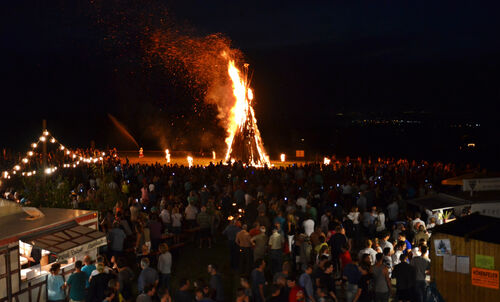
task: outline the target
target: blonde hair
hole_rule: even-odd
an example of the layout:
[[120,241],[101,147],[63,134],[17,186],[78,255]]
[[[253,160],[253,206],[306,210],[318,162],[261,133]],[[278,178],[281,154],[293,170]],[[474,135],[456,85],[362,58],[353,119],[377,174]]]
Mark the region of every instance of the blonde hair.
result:
[[100,273],[104,272],[105,267],[103,263],[97,263],[96,268],[96,270]]

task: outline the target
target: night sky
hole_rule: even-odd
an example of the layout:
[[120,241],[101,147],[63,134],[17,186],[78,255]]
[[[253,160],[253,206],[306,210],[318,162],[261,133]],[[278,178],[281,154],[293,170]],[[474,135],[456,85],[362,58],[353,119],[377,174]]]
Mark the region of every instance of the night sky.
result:
[[[3,5],[0,32],[0,56],[4,78],[1,83],[3,115],[2,146],[22,150],[39,134],[42,118],[48,118],[49,128],[68,145],[85,146],[93,138],[99,145],[116,144],[120,141],[106,114],[112,114],[125,124],[140,142],[151,148],[158,148],[153,129],[175,124],[160,135],[183,133],[187,136],[210,141],[221,133],[213,123],[216,112],[212,107],[197,103],[196,94],[180,83],[159,66],[149,65],[144,50],[144,28],[170,27],[201,36],[213,33],[221,33],[232,40],[232,46],[242,51],[253,72],[252,82],[256,92],[256,113],[264,140],[275,137],[285,145],[305,133],[322,132],[333,127],[330,122],[336,114],[350,112],[396,114],[410,110],[431,112],[438,119],[442,116],[457,116],[492,124],[498,114],[500,91],[500,52],[498,4],[456,1],[265,1],[256,4],[250,1],[137,1],[10,1]],[[209,135],[200,134],[200,128],[205,128]]]

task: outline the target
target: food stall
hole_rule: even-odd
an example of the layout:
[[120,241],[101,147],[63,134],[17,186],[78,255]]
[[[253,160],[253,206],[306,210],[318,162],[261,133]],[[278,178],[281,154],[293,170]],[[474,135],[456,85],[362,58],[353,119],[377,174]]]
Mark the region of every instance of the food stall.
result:
[[39,209],[18,207],[17,209],[10,203],[3,201],[0,205],[0,214],[5,206],[9,208],[8,214],[0,216],[0,302],[9,301],[23,301],[38,302],[47,300],[46,287],[49,270],[52,264],[56,262],[61,263],[61,273],[65,281],[73,271],[75,260],[82,260],[84,256],[88,255],[95,259],[99,247],[106,245],[107,241],[104,233],[98,231],[98,213],[94,211],[48,208]]

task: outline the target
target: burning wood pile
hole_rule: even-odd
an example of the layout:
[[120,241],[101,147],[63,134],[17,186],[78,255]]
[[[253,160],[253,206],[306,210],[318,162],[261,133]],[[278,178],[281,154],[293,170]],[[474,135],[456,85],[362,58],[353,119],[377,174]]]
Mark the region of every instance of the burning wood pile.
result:
[[229,76],[232,82],[233,94],[235,99],[235,103],[231,110],[229,120],[229,124],[227,129],[228,135],[226,139],[227,149],[225,160],[226,162],[233,161],[240,161],[247,165],[261,167],[270,165],[269,159],[265,152],[261,136],[257,126],[254,110],[251,103],[253,99],[253,92],[249,86],[248,73],[248,64],[245,64],[243,73],[238,70],[233,60],[229,60],[228,69]]

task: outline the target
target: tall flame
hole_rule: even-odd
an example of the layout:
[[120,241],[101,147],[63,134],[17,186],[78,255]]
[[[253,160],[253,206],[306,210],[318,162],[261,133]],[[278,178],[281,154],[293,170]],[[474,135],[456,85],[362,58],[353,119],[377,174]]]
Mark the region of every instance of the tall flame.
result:
[[[232,82],[233,94],[235,98],[235,103],[230,112],[229,121],[227,129],[228,135],[226,139],[227,149],[225,160],[227,163],[230,159],[233,143],[236,133],[246,125],[251,125],[252,129],[254,142],[257,150],[256,158],[252,156],[249,160],[248,164],[254,166],[259,166],[270,165],[269,159],[265,152],[259,130],[258,131],[255,115],[251,102],[253,99],[253,93],[249,86],[246,72],[243,76],[235,65],[234,60],[229,60],[228,67],[228,73]],[[247,68],[248,64],[245,64],[245,68]]]

